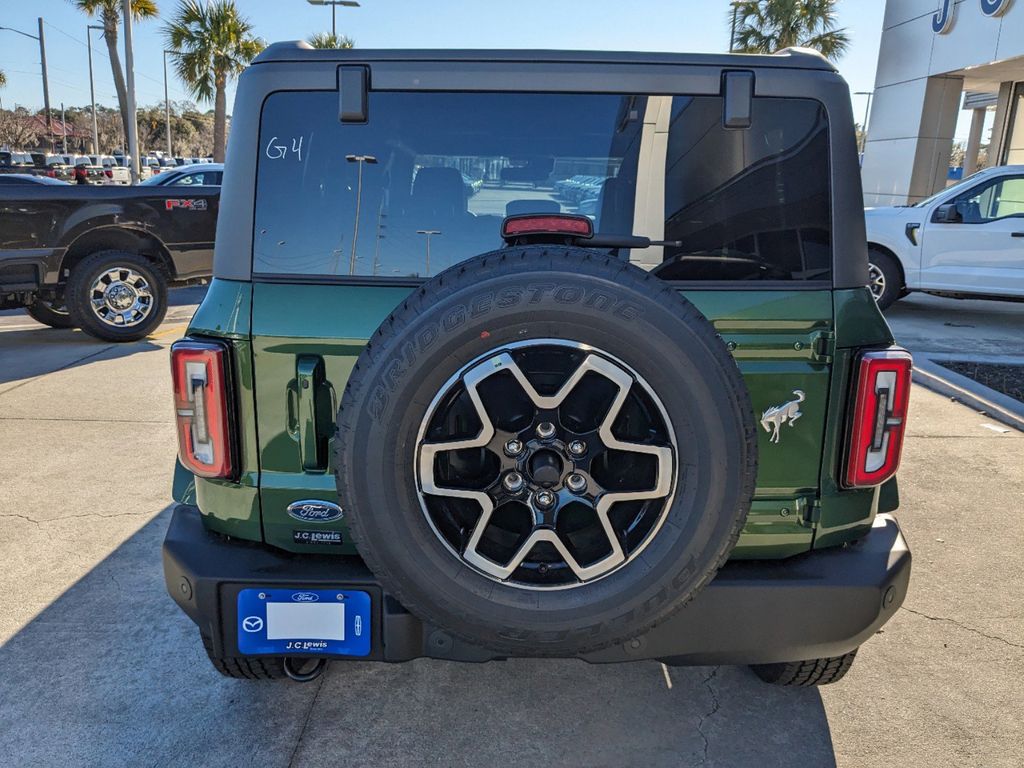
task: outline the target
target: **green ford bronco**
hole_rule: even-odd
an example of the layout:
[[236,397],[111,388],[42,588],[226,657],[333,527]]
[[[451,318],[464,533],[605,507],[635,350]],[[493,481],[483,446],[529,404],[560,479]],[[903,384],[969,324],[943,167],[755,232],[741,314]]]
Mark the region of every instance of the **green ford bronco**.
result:
[[869,291],[862,198],[848,86],[823,58],[802,50],[759,56],[527,51],[315,51],[302,43],[271,45],[242,76],[238,89],[209,292],[171,357],[180,445],[172,516],[163,551],[167,589],[195,624],[214,667],[229,677],[312,679],[331,660],[404,661],[420,657],[476,662],[511,657],[571,657],[599,663],[655,659],[670,665],[747,664],[772,684],[809,685],[837,681],[849,668],[858,647],[895,613],[907,593],[911,556],[892,513],[910,383],[910,357],[898,348]]

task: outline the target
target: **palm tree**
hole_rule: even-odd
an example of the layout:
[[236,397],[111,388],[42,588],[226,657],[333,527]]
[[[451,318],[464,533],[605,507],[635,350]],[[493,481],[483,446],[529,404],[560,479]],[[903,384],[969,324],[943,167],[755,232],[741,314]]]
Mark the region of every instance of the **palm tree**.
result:
[[223,162],[226,142],[226,87],[229,80],[237,76],[266,45],[252,34],[252,25],[239,12],[233,0],[181,0],[173,19],[163,27],[167,47],[175,52],[172,56],[176,73],[198,100],[214,103],[214,161]]
[[339,36],[334,34],[326,33],[315,33],[306,40],[313,48],[320,49],[349,49],[354,47],[354,40],[344,35]]
[[0,88],[5,87],[6,87],[7,82],[6,75],[1,69],[0,72]]
[[797,46],[810,48],[818,51],[831,60],[838,59],[848,48],[851,39],[845,29],[836,29],[836,0],[742,0],[735,3],[729,13],[729,22],[736,21],[733,50],[738,52],[757,53],[773,53],[788,47]]
[[[124,134],[128,136],[127,90],[118,52],[118,32],[124,4],[122,0],[70,0],[77,8],[85,13],[91,18],[99,15],[103,28],[103,35],[111,65],[114,83],[119,103]],[[131,0],[131,7],[134,19],[140,20],[156,17],[158,12],[155,0]]]

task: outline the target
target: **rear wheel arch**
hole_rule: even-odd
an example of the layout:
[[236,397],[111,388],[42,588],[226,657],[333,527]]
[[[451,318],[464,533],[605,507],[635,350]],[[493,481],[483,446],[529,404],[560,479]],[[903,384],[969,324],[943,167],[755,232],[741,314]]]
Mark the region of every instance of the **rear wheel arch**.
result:
[[140,230],[117,226],[104,226],[90,230],[75,238],[68,246],[60,267],[61,283],[65,282],[72,269],[84,259],[94,253],[105,251],[124,251],[137,254],[147,259],[170,280],[174,280],[176,273],[173,261],[167,248],[157,237]]
[[901,281],[900,292],[906,292],[907,281],[906,280],[906,272],[902,261],[898,255],[890,248],[884,245],[874,242],[869,241],[868,244],[869,262],[873,253],[880,253],[890,258],[895,264],[899,272]]

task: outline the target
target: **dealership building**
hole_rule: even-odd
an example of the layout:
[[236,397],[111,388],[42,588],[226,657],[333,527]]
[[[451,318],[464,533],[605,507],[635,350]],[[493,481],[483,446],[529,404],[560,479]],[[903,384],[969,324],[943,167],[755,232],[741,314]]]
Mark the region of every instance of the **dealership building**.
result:
[[963,165],[965,176],[977,168],[980,145],[989,140],[987,164],[1024,164],[1024,0],[888,0],[862,167],[866,205],[894,205],[917,201],[945,187],[958,120],[964,110],[968,110],[970,126]]

